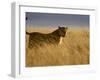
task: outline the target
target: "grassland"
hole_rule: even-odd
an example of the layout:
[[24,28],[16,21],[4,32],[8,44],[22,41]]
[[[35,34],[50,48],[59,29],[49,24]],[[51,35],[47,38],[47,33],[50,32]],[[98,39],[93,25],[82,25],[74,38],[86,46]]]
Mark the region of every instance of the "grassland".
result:
[[[87,28],[69,28],[65,38],[63,38],[62,43],[61,45],[57,46],[49,46],[41,47],[37,49],[29,49],[28,47],[29,35],[26,35],[26,62],[25,60],[26,64],[26,67],[43,66],[50,66],[65,65],[74,65],[85,64],[89,64],[89,48],[90,50],[89,45],[89,29]],[[34,32],[49,33],[53,31],[54,30],[56,29],[52,28],[50,29],[46,28],[30,28],[32,27],[26,29],[26,31],[30,32]]]

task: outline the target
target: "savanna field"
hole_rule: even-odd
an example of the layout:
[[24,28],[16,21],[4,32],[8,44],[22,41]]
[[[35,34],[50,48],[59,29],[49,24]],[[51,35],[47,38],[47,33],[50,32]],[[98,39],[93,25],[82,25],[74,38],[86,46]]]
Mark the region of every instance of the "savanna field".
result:
[[[90,54],[89,53],[90,49],[89,44],[89,29],[87,28],[69,28],[67,32],[66,37],[65,36],[62,40],[62,43],[61,44],[57,46],[51,45],[45,45],[44,47],[40,47],[37,49],[32,48],[34,49],[32,49],[28,48],[29,35],[26,34],[26,62],[25,60],[26,64],[26,67],[30,67],[43,66],[53,66],[68,65],[76,65],[85,64],[89,64],[89,58]],[[30,32],[35,32],[46,33],[44,34],[50,33],[56,29],[58,28],[36,28],[28,27],[26,30],[26,31],[32,33]]]

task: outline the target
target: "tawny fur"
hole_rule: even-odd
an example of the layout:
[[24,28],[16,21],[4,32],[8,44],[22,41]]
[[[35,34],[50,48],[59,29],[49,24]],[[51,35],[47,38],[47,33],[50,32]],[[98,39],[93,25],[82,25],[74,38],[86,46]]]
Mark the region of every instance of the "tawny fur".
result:
[[29,47],[30,48],[36,47],[35,48],[45,45],[43,44],[45,44],[49,45],[47,44],[52,45],[50,44],[54,45],[58,45],[62,43],[62,37],[63,39],[66,35],[67,30],[68,28],[63,27],[59,27],[59,28],[52,32],[47,34],[39,33],[40,32],[35,32],[29,33],[27,32],[25,33],[29,35],[29,45],[28,43]]

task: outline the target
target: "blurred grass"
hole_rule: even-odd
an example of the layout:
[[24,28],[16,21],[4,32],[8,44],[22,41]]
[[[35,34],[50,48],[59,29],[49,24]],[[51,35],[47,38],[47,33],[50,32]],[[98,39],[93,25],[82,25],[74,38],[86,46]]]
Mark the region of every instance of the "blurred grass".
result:
[[[50,66],[65,65],[72,65],[85,64],[89,64],[89,29],[87,28],[70,28],[70,30],[69,28],[65,38],[63,38],[62,43],[62,44],[58,46],[48,45],[43,46],[45,47],[40,47],[37,49],[29,49],[28,47],[28,43],[29,35],[26,35],[26,67],[42,66]],[[30,28],[32,27],[26,29],[27,32],[35,32],[48,33],[53,31],[54,30],[56,29],[52,28]]]

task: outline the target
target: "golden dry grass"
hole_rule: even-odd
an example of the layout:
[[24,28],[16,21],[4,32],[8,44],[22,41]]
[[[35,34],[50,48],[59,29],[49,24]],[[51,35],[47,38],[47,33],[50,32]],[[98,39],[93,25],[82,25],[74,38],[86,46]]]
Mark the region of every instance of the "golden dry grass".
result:
[[[62,43],[61,45],[57,46],[49,46],[41,47],[37,49],[29,49],[28,46],[28,41],[29,35],[26,35],[26,67],[42,66],[50,66],[65,65],[72,65],[85,64],[89,64],[89,29],[85,28],[70,28],[70,30],[69,28],[65,38],[63,38]],[[52,28],[51,29],[45,28],[27,28],[26,31],[31,32],[35,32],[48,33],[54,31],[52,30],[56,30]]]

